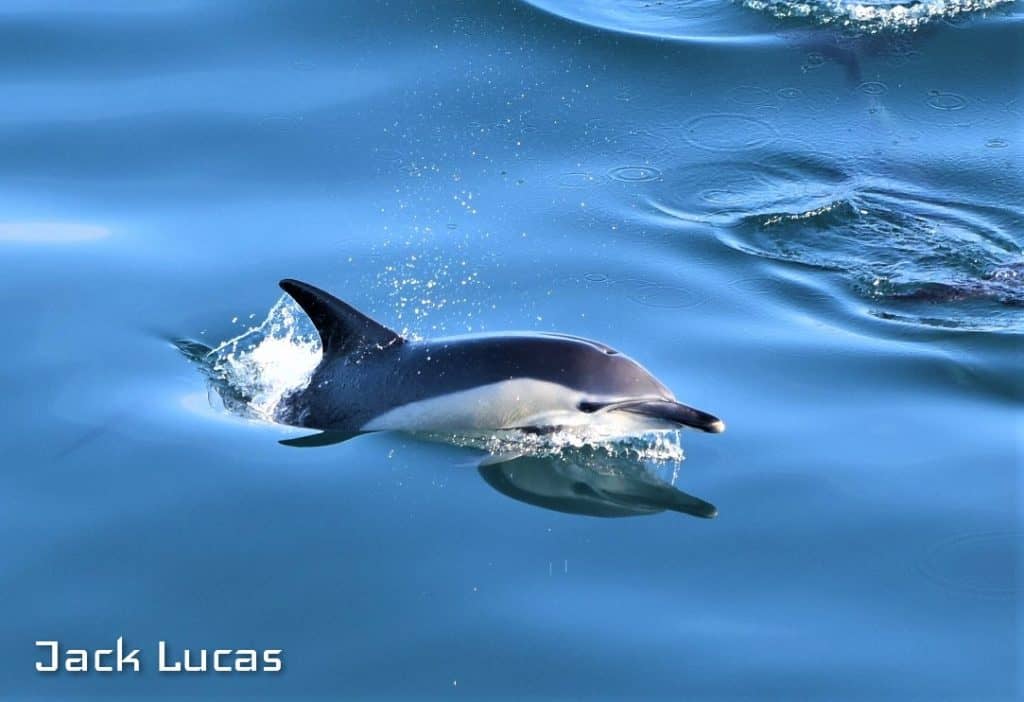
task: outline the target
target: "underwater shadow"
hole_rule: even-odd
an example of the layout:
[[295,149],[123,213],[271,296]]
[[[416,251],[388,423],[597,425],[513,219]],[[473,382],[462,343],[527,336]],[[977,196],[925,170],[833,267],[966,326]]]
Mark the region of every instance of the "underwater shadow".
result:
[[642,461],[629,457],[617,457],[597,452],[573,455],[523,456],[497,462],[486,460],[479,465],[478,472],[485,482],[503,495],[530,505],[559,512],[607,518],[651,515],[669,510],[702,518],[717,517],[717,508],[710,503],[682,491],[651,473]]

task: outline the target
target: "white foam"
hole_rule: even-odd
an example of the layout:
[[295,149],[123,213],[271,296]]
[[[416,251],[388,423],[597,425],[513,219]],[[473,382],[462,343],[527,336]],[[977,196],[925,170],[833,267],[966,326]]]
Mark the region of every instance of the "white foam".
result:
[[810,18],[821,24],[837,24],[859,28],[869,32],[875,32],[886,29],[915,30],[926,23],[933,21],[952,18],[968,13],[984,11],[1012,2],[1012,0],[928,0],[887,4],[856,2],[844,0],[815,0],[811,2],[795,2],[783,0],[742,0],[747,8],[765,12],[780,18]]
[[664,431],[650,432],[633,437],[612,436],[599,428],[588,426],[577,426],[545,434],[533,434],[511,430],[477,434],[446,434],[431,437],[453,444],[483,450],[493,455],[524,455],[546,457],[571,456],[583,450],[596,452],[607,458],[631,459],[659,464],[679,464],[685,459],[679,431]]
[[318,336],[305,315],[289,297],[282,296],[261,324],[223,343],[209,353],[207,359],[211,376],[219,393],[229,407],[246,415],[273,422],[280,402],[287,394],[306,385],[321,358],[321,349]]

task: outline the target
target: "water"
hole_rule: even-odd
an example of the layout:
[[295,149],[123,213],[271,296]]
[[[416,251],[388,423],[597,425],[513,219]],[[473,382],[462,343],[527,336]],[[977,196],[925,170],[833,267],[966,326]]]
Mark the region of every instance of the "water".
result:
[[[0,203],[6,333],[0,693],[6,698],[208,697],[797,699],[1010,700],[1020,696],[1020,500],[1024,309],[1021,3],[977,2],[586,2],[213,4],[167,2],[7,3],[0,11]],[[308,279],[414,338],[509,329],[564,332],[599,339],[642,361],[684,401],[722,416],[730,428],[720,437],[692,432],[597,445],[566,436],[508,462],[478,463],[515,445],[382,434],[307,450],[278,444],[302,434],[272,422],[277,404],[316,364],[316,335],[275,286],[281,277]],[[119,634],[151,656],[159,639],[176,648],[284,648],[284,674],[37,675],[33,641],[55,637],[71,646],[108,646]],[[718,508],[716,520],[693,519],[707,502]]]

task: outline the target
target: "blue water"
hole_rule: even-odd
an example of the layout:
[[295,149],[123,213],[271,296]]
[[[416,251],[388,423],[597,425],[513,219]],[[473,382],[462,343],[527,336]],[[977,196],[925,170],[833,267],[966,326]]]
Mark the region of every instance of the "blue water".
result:
[[[5,340],[0,526],[0,694],[5,699],[181,698],[823,700],[1013,700],[1021,694],[1020,586],[1024,288],[1024,5],[964,1],[918,4],[772,0],[307,3],[11,2],[0,8],[0,238]],[[634,468],[718,507],[712,521],[669,511],[611,519],[496,490],[475,466],[480,448],[383,433],[313,450],[279,445],[299,433],[264,420],[268,410],[316,357],[307,322],[278,300],[280,277],[309,279],[406,334],[424,336],[510,329],[565,332],[602,340],[639,360],[686,402],[721,416],[730,428],[720,436],[686,432],[619,458],[577,450],[518,463],[522,480],[598,484]],[[283,648],[284,673],[160,675],[152,664],[159,639],[176,648]],[[142,674],[37,674],[35,640],[57,638],[69,646],[108,646],[118,635],[150,657]],[[215,347],[244,334],[220,351],[233,396],[174,348],[181,339]]]

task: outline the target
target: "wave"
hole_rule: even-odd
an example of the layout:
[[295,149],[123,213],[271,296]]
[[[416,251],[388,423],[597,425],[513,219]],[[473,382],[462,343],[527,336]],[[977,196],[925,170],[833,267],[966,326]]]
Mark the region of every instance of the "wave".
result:
[[790,0],[661,0],[654,2],[647,0],[524,0],[544,11],[582,25],[634,35],[701,43],[756,43],[775,38],[780,29],[778,20],[805,25],[841,27],[854,35],[914,31],[927,24],[943,21],[952,24],[1002,6],[1011,5],[1014,0],[916,0],[910,1]]
[[[1015,233],[1022,214],[1006,203],[991,202],[945,188],[946,196],[940,199],[931,194],[936,188],[879,173],[868,175],[851,166],[801,158],[772,158],[753,164],[718,163],[713,171],[686,177],[701,177],[703,189],[688,192],[690,179],[674,183],[671,171],[665,176],[671,191],[651,204],[665,215],[710,224],[722,243],[751,255],[831,271],[846,279],[852,292],[871,303],[870,313],[880,317],[915,321],[922,324],[972,330],[1024,331],[1024,251]],[[925,175],[928,179],[947,180],[947,173]]]
[[791,0],[741,0],[746,8],[766,13],[780,19],[809,19],[818,24],[827,25],[838,25],[872,33],[886,30],[913,31],[925,24],[939,20],[952,20],[969,14],[982,12],[1012,3],[1014,0],[928,0],[909,2],[850,2],[843,0],[813,0],[795,3]]

